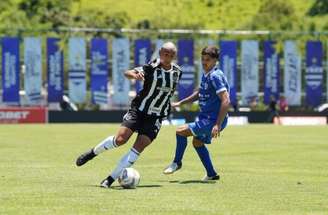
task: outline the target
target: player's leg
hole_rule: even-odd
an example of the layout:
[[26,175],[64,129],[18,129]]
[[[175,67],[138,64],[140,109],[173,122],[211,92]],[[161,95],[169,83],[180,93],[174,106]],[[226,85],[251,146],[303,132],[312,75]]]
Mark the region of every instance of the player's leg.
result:
[[176,133],[176,147],[175,156],[172,163],[167,167],[164,169],[163,173],[166,174],[171,174],[178,170],[182,167],[182,161],[185,150],[187,146],[187,137],[192,136],[193,134],[188,124],[186,124],[177,128]]
[[191,136],[193,135],[188,125],[186,123],[185,125],[178,127],[176,133],[176,148],[175,157],[173,162],[178,163],[176,164],[181,165],[183,156],[187,145],[187,137]]
[[152,141],[148,136],[144,135],[138,135],[136,140],[133,146],[128,153],[124,156],[123,157],[118,166],[112,173],[111,176],[115,179],[120,175],[124,168],[127,168],[131,166],[135,163],[139,156],[144,150],[146,147],[152,143]]
[[138,119],[137,121],[138,116],[136,111],[134,110],[129,110],[127,113],[123,118],[123,120],[122,124],[120,128],[115,136],[109,136],[93,148],[79,156],[76,161],[76,166],[81,166],[101,153],[107,150],[115,148],[126,143],[129,139],[138,126]]
[[119,162],[116,167],[106,179],[102,181],[101,186],[106,188],[110,187],[113,182],[117,179],[124,169],[129,167],[133,165],[135,163],[139,156],[147,146],[151,144],[152,142],[156,137],[160,129],[161,125],[161,119],[152,118],[150,117],[151,118],[146,118],[138,119],[144,123],[140,123],[140,127],[138,130],[139,133],[135,142],[133,146],[128,153],[123,156]]
[[[210,155],[205,145],[205,144],[209,144],[211,143],[212,135],[212,129],[215,124],[214,122],[209,121],[205,119],[201,120],[197,123],[197,129],[194,129],[195,137],[194,135],[193,141],[193,145],[202,163],[205,168],[207,173],[206,175],[203,179],[204,181],[211,180],[219,180],[220,178],[218,174],[216,172],[214,168],[211,160]],[[221,125],[221,132],[227,126],[228,118],[229,117],[225,117],[225,118]]]
[[210,156],[209,152],[206,147],[204,143],[196,137],[194,137],[193,140],[193,145],[202,163],[206,170],[206,175],[203,179],[204,181],[211,180],[217,180],[219,179],[219,175],[216,172],[213,166]]
[[127,142],[133,133],[133,132],[134,131],[127,127],[121,126],[116,135],[114,136],[110,136],[105,139],[96,146],[95,146],[93,150],[96,155],[97,155],[109,149],[115,148],[124,144]]
[[93,148],[79,156],[76,161],[76,166],[81,166],[101,153],[107,150],[115,148],[126,143],[130,137],[133,133],[133,131],[129,128],[121,126],[116,136],[110,136],[105,139]]
[[150,138],[144,135],[138,135],[138,136],[133,146],[129,151],[129,152],[124,155],[120,160],[115,169],[111,172],[109,176],[101,182],[101,186],[107,188],[111,186],[114,181],[118,178],[124,169],[132,166],[137,160],[141,152],[152,142]]

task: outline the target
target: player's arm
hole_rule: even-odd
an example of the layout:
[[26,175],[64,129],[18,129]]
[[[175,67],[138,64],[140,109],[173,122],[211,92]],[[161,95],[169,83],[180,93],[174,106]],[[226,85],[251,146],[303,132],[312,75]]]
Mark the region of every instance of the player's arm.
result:
[[130,70],[128,70],[124,72],[125,77],[129,79],[133,79],[137,80],[144,81],[144,73],[141,71],[135,68],[136,69]]
[[191,103],[199,99],[199,89],[196,90],[189,96],[177,102],[172,103],[172,107],[177,107],[183,104],[190,103]]
[[221,126],[226,116],[230,105],[230,101],[229,94],[225,89],[224,91],[220,92],[217,94],[219,97],[221,101],[221,104],[220,111],[219,111],[216,123],[217,124],[213,127],[212,132],[212,136],[216,138],[216,137],[220,135]]

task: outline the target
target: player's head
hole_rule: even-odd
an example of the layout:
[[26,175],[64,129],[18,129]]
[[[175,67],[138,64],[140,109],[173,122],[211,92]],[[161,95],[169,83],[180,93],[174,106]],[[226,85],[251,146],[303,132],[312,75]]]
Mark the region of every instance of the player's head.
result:
[[177,49],[173,42],[167,42],[163,44],[160,49],[159,52],[160,59],[162,64],[166,65],[170,65],[174,58],[175,58],[177,51]]
[[219,50],[217,47],[213,46],[207,46],[203,48],[201,54],[202,65],[205,72],[209,72],[216,64],[218,60],[219,56]]

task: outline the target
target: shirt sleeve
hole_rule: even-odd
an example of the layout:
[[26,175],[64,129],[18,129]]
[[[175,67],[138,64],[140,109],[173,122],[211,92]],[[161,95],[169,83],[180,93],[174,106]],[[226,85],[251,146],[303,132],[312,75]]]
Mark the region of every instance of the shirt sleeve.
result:
[[144,73],[143,68],[142,66],[138,66],[140,67],[136,67],[133,69],[137,72]]
[[226,83],[227,83],[225,77],[221,74],[211,74],[210,79],[214,88],[216,92],[216,94],[226,91],[228,91]]
[[142,74],[147,75],[149,72],[151,68],[151,65],[147,64],[145,64],[145,65],[137,67],[136,67],[133,69],[137,72],[144,73]]

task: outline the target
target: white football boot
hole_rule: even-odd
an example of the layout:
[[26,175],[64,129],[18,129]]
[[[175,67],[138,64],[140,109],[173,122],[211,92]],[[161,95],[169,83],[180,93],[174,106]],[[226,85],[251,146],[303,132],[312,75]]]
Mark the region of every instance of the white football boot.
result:
[[218,175],[212,176],[210,177],[206,175],[202,178],[203,183],[204,182],[218,180],[220,179],[220,176]]
[[166,174],[171,174],[175,172],[181,168],[182,167],[182,163],[181,165],[176,164],[178,163],[172,162],[169,166],[164,169],[163,173]]

